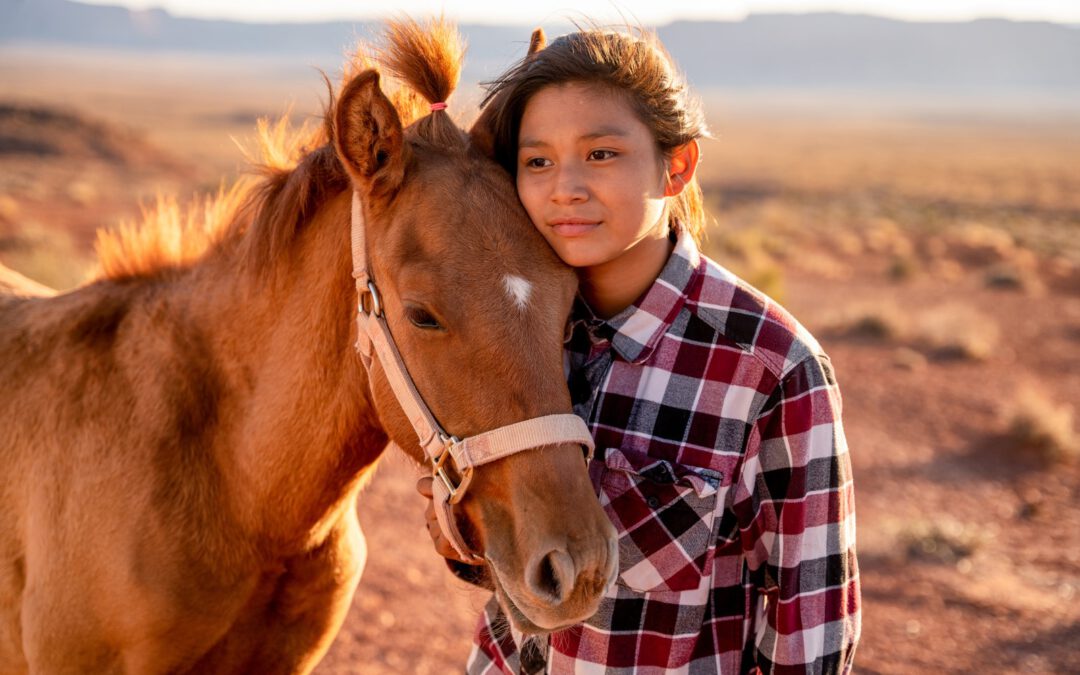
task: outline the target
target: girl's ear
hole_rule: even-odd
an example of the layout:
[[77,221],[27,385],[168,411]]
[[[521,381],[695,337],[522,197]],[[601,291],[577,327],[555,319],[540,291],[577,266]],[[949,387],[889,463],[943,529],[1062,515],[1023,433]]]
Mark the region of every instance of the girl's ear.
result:
[[690,182],[694,175],[700,158],[697,140],[693,139],[683,145],[676,148],[665,163],[667,173],[666,177],[664,196],[671,197],[679,195]]

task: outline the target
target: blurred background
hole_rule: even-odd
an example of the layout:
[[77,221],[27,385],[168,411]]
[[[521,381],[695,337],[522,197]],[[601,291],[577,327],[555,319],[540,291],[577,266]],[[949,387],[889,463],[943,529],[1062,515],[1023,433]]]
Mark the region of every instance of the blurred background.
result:
[[[700,176],[711,216],[706,252],[784,304],[821,339],[838,370],[855,473],[864,602],[864,635],[856,660],[860,672],[1080,672],[1075,651],[1080,643],[1080,446],[1073,406],[1080,397],[1080,5],[1074,2],[837,0],[770,2],[534,2],[519,10],[505,3],[409,1],[393,8],[416,15],[442,12],[458,21],[469,42],[466,70],[450,109],[464,125],[474,117],[484,82],[523,55],[533,26],[557,36],[582,19],[653,26],[704,101],[714,138],[705,142]],[[0,0],[0,262],[62,290],[78,285],[94,268],[94,231],[134,221],[158,200],[191,203],[246,171],[241,146],[261,117],[317,122],[327,95],[319,69],[336,81],[355,39],[377,35],[382,8],[366,2],[311,0],[304,3],[189,0],[80,3],[63,0]],[[451,578],[433,552],[423,528],[422,503],[412,488],[417,469],[397,456],[387,457],[360,504],[371,557],[348,621],[318,673],[439,673],[460,671],[484,596]]]

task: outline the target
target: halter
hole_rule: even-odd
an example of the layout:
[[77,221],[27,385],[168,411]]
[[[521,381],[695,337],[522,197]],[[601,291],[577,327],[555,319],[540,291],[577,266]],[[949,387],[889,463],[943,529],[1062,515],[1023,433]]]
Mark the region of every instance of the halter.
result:
[[351,244],[358,303],[356,349],[370,375],[373,358],[377,357],[397,399],[416,432],[420,445],[430,462],[437,519],[444,536],[465,560],[474,564],[483,562],[483,557],[472,552],[462,538],[453,515],[453,506],[462,500],[473,476],[474,468],[519,452],[551,444],[578,443],[586,446],[590,459],[594,449],[594,442],[585,423],[574,414],[556,414],[538,417],[501,427],[462,439],[447,433],[437,421],[417,390],[390,332],[378,288],[368,272],[363,207],[359,194],[354,191],[352,197]]

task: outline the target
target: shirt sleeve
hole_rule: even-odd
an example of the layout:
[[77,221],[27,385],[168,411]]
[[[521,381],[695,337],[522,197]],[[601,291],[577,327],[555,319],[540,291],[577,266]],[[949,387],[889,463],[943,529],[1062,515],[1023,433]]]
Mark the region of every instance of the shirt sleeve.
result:
[[754,641],[757,666],[765,673],[846,673],[850,670],[861,627],[859,575],[855,551],[854,495],[848,450],[841,421],[841,397],[828,358],[820,354],[798,364],[779,382],[752,428],[734,502],[743,547],[752,582],[758,589]]

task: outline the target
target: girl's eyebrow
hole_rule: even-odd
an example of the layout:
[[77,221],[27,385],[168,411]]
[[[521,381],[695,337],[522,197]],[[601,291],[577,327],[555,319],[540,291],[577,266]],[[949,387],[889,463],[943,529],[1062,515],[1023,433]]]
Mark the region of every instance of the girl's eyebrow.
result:
[[[604,126],[591,132],[581,135],[578,140],[588,141],[606,137],[624,137],[629,136],[629,133],[619,127],[609,126]],[[544,141],[536,138],[528,137],[524,137],[519,140],[518,148],[539,147],[549,145]]]

